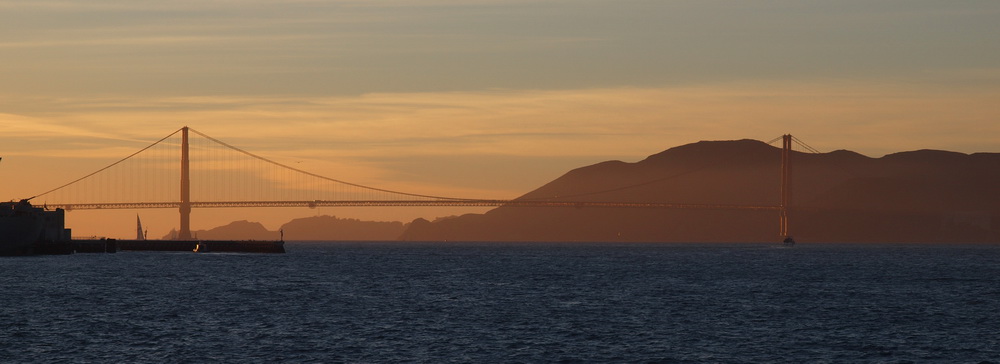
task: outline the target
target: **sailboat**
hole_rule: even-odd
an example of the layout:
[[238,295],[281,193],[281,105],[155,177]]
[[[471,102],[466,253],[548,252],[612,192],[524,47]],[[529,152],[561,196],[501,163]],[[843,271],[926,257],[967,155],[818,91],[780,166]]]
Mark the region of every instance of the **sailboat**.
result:
[[146,234],[143,229],[138,213],[137,215],[137,235],[136,239],[139,240],[146,240]]

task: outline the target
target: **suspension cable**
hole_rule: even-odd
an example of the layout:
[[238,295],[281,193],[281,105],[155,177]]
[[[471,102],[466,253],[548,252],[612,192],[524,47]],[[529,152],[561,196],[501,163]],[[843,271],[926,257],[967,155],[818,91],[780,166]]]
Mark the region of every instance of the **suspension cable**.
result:
[[63,185],[31,197],[26,200],[30,200],[51,193],[76,183],[88,178],[117,165],[155,146],[173,136],[183,129],[178,129],[178,130],[147,146],[115,162],[96,171],[79,178]]
[[[316,174],[283,164],[247,151],[219,140],[193,129],[188,128],[190,131],[213,142],[262,162],[277,166],[294,172],[346,186],[358,187],[365,190],[406,196],[451,201],[477,201],[482,199],[448,197],[411,193],[379,188],[348,182]],[[702,167],[676,173],[672,175],[640,183],[605,190],[568,195],[524,199],[529,201],[546,200],[558,198],[580,197],[620,191],[648,185],[672,179],[711,168],[713,168],[729,160],[723,160],[716,163],[702,166]],[[29,200],[46,195],[74,184],[109,169],[155,146],[172,137],[182,130],[182,128],[139,150],[105,167],[63,185],[29,198]],[[793,140],[804,148],[813,153],[820,154],[819,151],[793,136]],[[780,136],[765,143],[769,145],[783,138]]]
[[784,137],[783,136],[779,136],[767,142],[766,143],[766,144],[771,145],[780,140]]
[[814,148],[810,146],[798,138],[793,136],[792,137],[793,141],[794,141],[801,146],[806,149],[815,154],[822,154],[821,152]]
[[283,164],[263,157],[244,150],[219,140],[193,129],[189,129],[189,131],[228,148],[261,161],[268,163],[290,170],[317,178],[345,185],[356,187],[373,191],[395,194],[413,197],[417,197],[444,200],[466,201],[479,200],[477,199],[463,198],[447,197],[409,193],[367,186],[348,182],[331,178],[306,171]]

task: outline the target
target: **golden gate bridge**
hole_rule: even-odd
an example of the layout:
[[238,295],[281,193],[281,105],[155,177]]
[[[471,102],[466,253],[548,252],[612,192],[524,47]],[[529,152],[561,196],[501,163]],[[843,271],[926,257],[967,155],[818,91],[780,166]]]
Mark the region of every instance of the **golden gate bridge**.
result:
[[[592,201],[579,198],[609,191],[596,191],[571,196],[511,199],[489,199],[440,196],[399,191],[358,184],[324,176],[287,165],[237,147],[185,126],[132,154],[94,172],[34,196],[28,200],[43,200],[47,207],[68,210],[176,208],[180,211],[179,239],[191,239],[190,221],[192,208],[274,207],[360,207],[364,206],[409,207],[433,206],[496,207],[502,206],[523,207],[714,209],[739,210],[778,210],[780,235],[789,239],[788,211],[791,203],[791,149],[794,142],[815,153],[814,149],[788,134],[771,140],[768,145],[782,139],[780,188],[780,202],[776,205],[696,204],[689,203]],[[618,187],[614,191],[657,182],[661,179],[635,185]]]

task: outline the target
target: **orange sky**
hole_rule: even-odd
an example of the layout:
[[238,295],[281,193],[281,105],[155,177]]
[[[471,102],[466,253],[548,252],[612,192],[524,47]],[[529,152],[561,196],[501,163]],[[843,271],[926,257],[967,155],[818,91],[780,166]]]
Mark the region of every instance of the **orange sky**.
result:
[[[0,10],[8,17],[0,26],[0,125],[2,132],[0,188],[9,200],[31,196],[109,164],[186,125],[250,151],[322,175],[363,184],[417,193],[494,198],[514,198],[576,167],[611,159],[634,161],[673,146],[708,139],[768,139],[790,132],[819,150],[850,149],[875,157],[895,151],[929,148],[967,152],[1000,151],[1000,43],[1000,5],[994,2],[965,2],[959,5],[928,1],[845,2],[531,1],[447,0],[419,2],[240,2],[49,2],[0,0]],[[195,210],[194,228],[203,229],[242,219],[260,221],[273,230],[290,218],[325,214],[366,219],[407,221],[483,209],[328,208],[313,209]],[[79,235],[132,236],[136,211],[71,212],[68,225]],[[176,226],[176,210],[140,210],[154,237]]]

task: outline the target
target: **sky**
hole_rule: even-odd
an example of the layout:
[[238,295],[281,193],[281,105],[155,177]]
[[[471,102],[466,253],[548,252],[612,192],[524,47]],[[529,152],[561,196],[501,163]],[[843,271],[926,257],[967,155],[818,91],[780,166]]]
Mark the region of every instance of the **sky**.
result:
[[[821,151],[849,149],[874,157],[905,150],[940,149],[964,152],[1000,152],[1000,2],[995,1],[631,0],[466,0],[118,1],[0,0],[0,189],[8,200],[28,197],[84,175],[132,153],[186,125],[244,149],[321,175],[363,184],[418,193],[513,199],[577,167],[613,159],[634,162],[671,147],[703,140],[770,139],[789,132]],[[273,230],[291,218],[325,214],[365,219],[406,221],[480,210],[329,208],[195,211],[193,227],[201,230],[236,220],[260,221]],[[71,211],[67,223],[77,234],[128,237],[134,230],[134,214],[142,214],[156,237],[176,226],[176,211]]]

